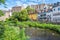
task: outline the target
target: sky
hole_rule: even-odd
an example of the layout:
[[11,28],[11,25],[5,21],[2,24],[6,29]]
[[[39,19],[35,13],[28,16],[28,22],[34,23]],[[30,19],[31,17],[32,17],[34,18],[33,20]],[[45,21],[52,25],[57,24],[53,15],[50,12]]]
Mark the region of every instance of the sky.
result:
[[33,5],[45,3],[48,4],[49,3],[53,3],[60,2],[60,0],[6,0],[5,3],[7,8],[3,7],[6,6],[2,4],[0,5],[0,9],[2,9],[6,10],[10,9],[14,6],[22,6],[26,7],[28,5]]

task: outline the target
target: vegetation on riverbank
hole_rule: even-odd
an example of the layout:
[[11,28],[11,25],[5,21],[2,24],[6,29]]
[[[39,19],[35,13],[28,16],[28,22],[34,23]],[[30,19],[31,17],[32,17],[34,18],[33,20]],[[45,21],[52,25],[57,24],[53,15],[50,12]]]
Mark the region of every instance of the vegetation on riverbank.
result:
[[26,21],[28,22],[22,22],[22,25],[23,23],[26,27],[26,25],[30,27],[35,27],[47,29],[53,30],[59,33],[60,33],[60,25],[48,24],[44,23],[34,22]]
[[33,27],[38,28],[36,27],[40,28],[53,30],[59,33],[60,33],[60,25],[50,24],[43,23],[32,21],[25,21],[21,22],[17,21],[15,22],[11,21],[7,22],[6,20],[5,24],[9,24],[7,25],[11,26],[24,27]]
[[19,26],[23,25],[25,27],[29,27],[27,26],[31,27],[35,27],[47,29],[53,30],[59,33],[60,33],[60,25],[56,25],[43,23],[42,24],[38,22],[26,21],[28,22],[20,22],[16,25],[21,25]]
[[2,10],[0,10],[0,17],[3,16],[4,16],[4,14]]
[[[28,39],[28,36],[26,36],[24,31],[25,31],[25,28],[22,28],[20,29],[20,27],[14,26],[12,25],[11,26],[7,24],[6,22],[5,23],[4,22],[2,23],[2,22],[0,22],[0,40],[27,40]],[[5,24],[6,23],[6,24]],[[13,24],[13,23],[12,23]]]

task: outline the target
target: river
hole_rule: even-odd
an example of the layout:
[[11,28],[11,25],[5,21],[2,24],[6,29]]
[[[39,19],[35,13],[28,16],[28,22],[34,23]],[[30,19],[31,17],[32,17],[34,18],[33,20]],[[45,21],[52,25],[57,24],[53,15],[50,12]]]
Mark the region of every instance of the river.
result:
[[32,28],[26,28],[25,33],[26,31],[26,35],[28,35],[30,37],[29,40],[60,40],[60,34],[59,34],[56,32],[48,29],[44,29],[36,28],[30,27]]

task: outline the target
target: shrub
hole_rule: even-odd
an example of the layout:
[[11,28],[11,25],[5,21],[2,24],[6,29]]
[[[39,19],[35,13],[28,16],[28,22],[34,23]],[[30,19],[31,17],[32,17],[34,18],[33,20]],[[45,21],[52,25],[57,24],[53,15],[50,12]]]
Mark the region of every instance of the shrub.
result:
[[2,40],[4,31],[4,26],[0,24],[0,40]]
[[26,29],[22,28],[24,29],[21,29],[18,27],[11,26],[7,25],[5,25],[5,29],[3,35],[2,39],[1,37],[0,39],[5,40],[27,40],[27,38],[24,31]]
[[17,27],[11,26],[11,27],[7,25],[5,25],[5,30],[3,36],[4,36],[3,39],[6,40],[20,40],[19,34],[20,30],[19,27]]

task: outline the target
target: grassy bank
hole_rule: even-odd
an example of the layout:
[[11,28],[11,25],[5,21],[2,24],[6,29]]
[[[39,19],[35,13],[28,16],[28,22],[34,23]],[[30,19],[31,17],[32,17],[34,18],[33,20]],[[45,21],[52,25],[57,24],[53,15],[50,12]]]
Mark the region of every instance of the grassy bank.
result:
[[17,22],[17,26],[28,27],[36,27],[40,28],[53,30],[59,33],[60,33],[60,25],[50,24],[43,23],[37,22],[28,21],[26,22]]
[[[25,35],[25,28],[20,29],[20,27],[14,26],[16,23],[14,24],[11,22],[12,23],[8,22],[0,22],[0,40],[27,40],[28,38],[29,37]],[[9,24],[8,25],[8,23],[9,23]]]
[[16,22],[12,21],[8,21],[4,22],[0,22],[0,39],[3,40],[11,40],[9,39],[14,40],[25,40],[29,38],[25,35],[24,29],[19,30],[21,29],[19,28],[25,28],[23,27],[27,28],[25,27],[31,27],[40,28],[53,30],[59,33],[60,33],[60,25],[49,24],[37,22],[31,21],[25,21],[21,22],[17,21]]
[[25,21],[21,22],[17,21],[18,22],[8,21],[10,22],[6,22],[4,23],[10,26],[14,26],[23,27],[36,27],[40,28],[53,30],[59,33],[60,33],[60,25],[53,24],[49,24],[43,23],[32,21]]

